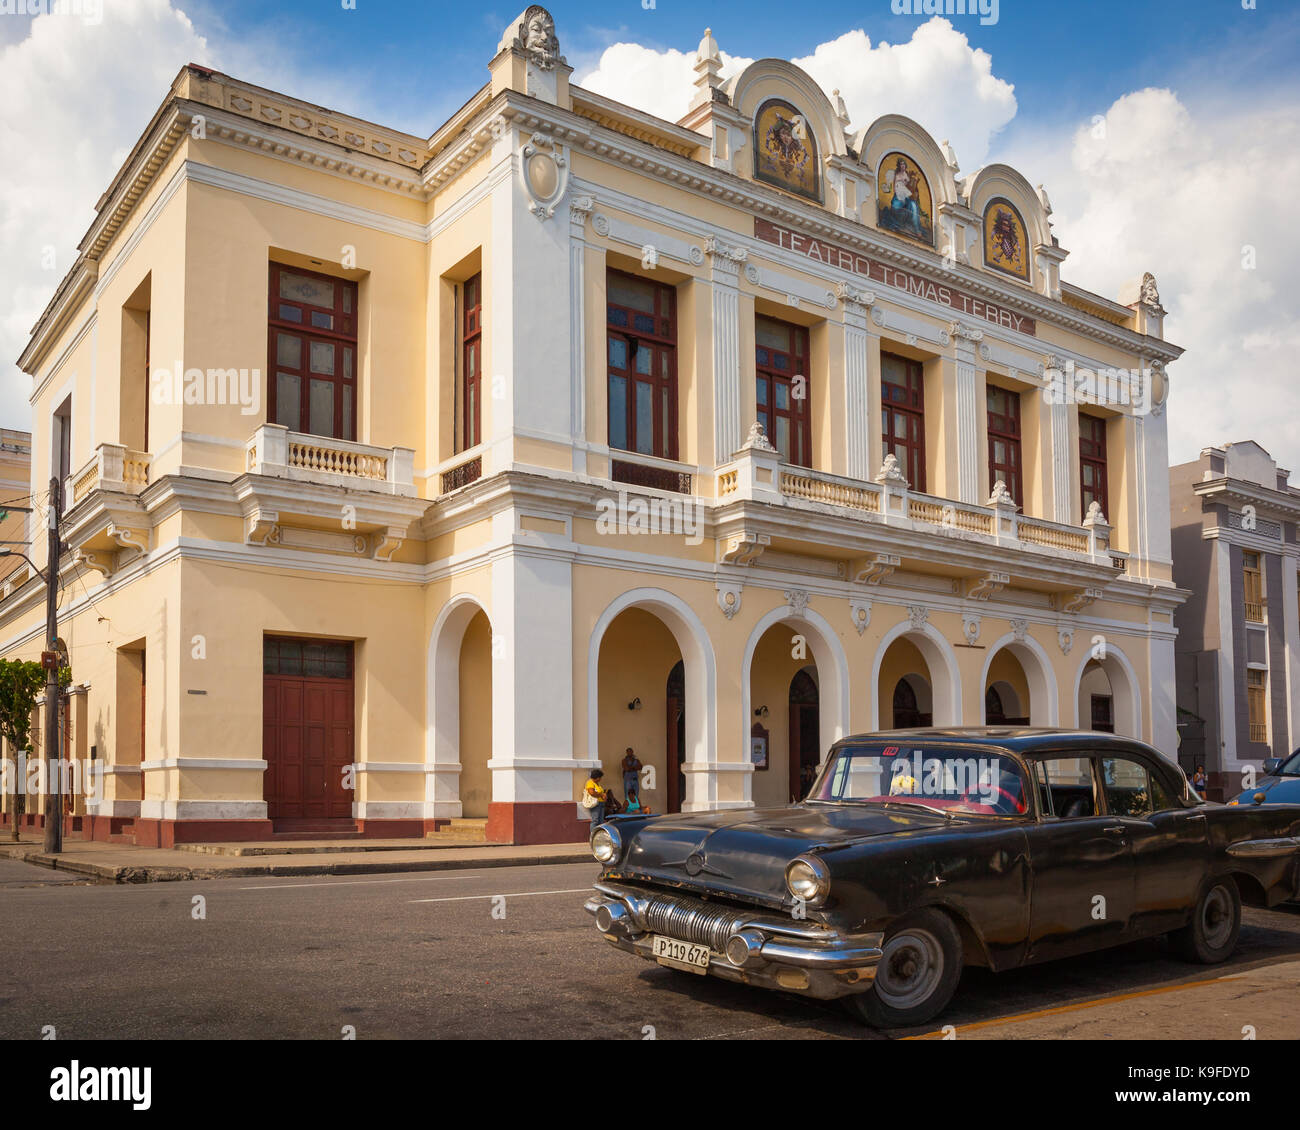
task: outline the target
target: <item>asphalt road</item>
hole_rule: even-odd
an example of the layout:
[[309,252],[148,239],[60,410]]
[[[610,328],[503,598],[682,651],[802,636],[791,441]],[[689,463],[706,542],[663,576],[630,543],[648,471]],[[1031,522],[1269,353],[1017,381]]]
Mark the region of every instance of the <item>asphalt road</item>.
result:
[[[58,1039],[341,1038],[349,1025],[358,1039],[566,1038],[570,1039],[887,1038],[852,1021],[838,1006],[758,991],[659,967],[617,952],[597,936],[581,904],[597,869],[595,863],[349,878],[269,878],[110,886],[71,883],[45,869],[0,861],[0,919],[6,936],[24,944],[0,946],[0,1039],[37,1039],[52,1024]],[[1209,970],[1171,958],[1158,940],[1001,975],[970,969],[941,1024],[1030,1039],[1066,1033],[1066,1027],[1041,1031],[1043,1013],[1087,1013],[1099,999],[1117,1036],[1166,1039],[1175,1008],[1178,1034],[1191,1038],[1238,1038],[1244,1012],[1196,985],[1227,974],[1255,970],[1274,981],[1256,990],[1275,1002],[1268,1035],[1300,1036],[1300,1005],[1278,1005],[1279,973],[1300,959],[1300,911],[1246,911],[1239,952],[1229,964]]]

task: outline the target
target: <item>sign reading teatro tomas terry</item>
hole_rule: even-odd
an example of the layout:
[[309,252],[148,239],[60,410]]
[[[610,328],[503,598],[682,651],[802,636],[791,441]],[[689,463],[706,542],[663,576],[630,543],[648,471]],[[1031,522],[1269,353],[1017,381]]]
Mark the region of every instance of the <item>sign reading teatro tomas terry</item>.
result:
[[869,280],[945,306],[963,316],[985,321],[1036,337],[1036,320],[1001,305],[881,262],[862,253],[835,246],[825,241],[790,230],[756,217],[755,236],[821,264],[854,273]]

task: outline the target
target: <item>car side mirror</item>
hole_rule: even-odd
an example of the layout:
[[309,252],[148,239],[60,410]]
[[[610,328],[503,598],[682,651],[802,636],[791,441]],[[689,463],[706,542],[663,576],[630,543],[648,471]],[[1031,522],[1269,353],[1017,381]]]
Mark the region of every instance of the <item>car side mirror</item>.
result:
[[1266,793],[1262,791],[1257,791],[1252,798],[1254,804],[1258,805],[1264,803],[1266,799]]
[[1263,769],[1264,775],[1271,775],[1276,773],[1281,767],[1283,760],[1282,758],[1269,758],[1264,760],[1263,765]]

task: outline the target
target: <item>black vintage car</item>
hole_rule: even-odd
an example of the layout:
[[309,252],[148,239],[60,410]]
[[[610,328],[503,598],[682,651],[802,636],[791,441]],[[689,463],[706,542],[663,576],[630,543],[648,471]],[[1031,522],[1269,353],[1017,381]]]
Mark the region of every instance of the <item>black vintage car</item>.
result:
[[1200,801],[1179,769],[1143,743],[1103,733],[1009,728],[895,730],[846,738],[832,747],[806,800],[791,807],[613,819],[594,831],[593,852],[605,867],[586,906],[602,936],[620,949],[680,970],[823,999],[842,998],[860,1020],[883,1027],[923,1024],[947,1007],[965,964],[1001,971],[1166,933],[1179,954],[1202,964],[1226,960],[1237,944],[1243,903],[1268,907],[1300,895],[1300,805],[1225,806]]

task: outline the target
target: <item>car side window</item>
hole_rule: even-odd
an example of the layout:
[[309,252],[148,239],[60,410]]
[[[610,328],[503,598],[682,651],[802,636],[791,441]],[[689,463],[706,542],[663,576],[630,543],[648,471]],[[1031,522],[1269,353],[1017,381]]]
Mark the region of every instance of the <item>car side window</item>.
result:
[[1108,810],[1112,815],[1140,817],[1147,817],[1156,811],[1175,807],[1168,793],[1157,778],[1146,766],[1126,758],[1106,757],[1101,759],[1104,791]]
[[1086,757],[1040,759],[1034,763],[1035,780],[1042,813],[1049,818],[1068,819],[1095,816],[1097,812],[1093,774],[1090,759]]

